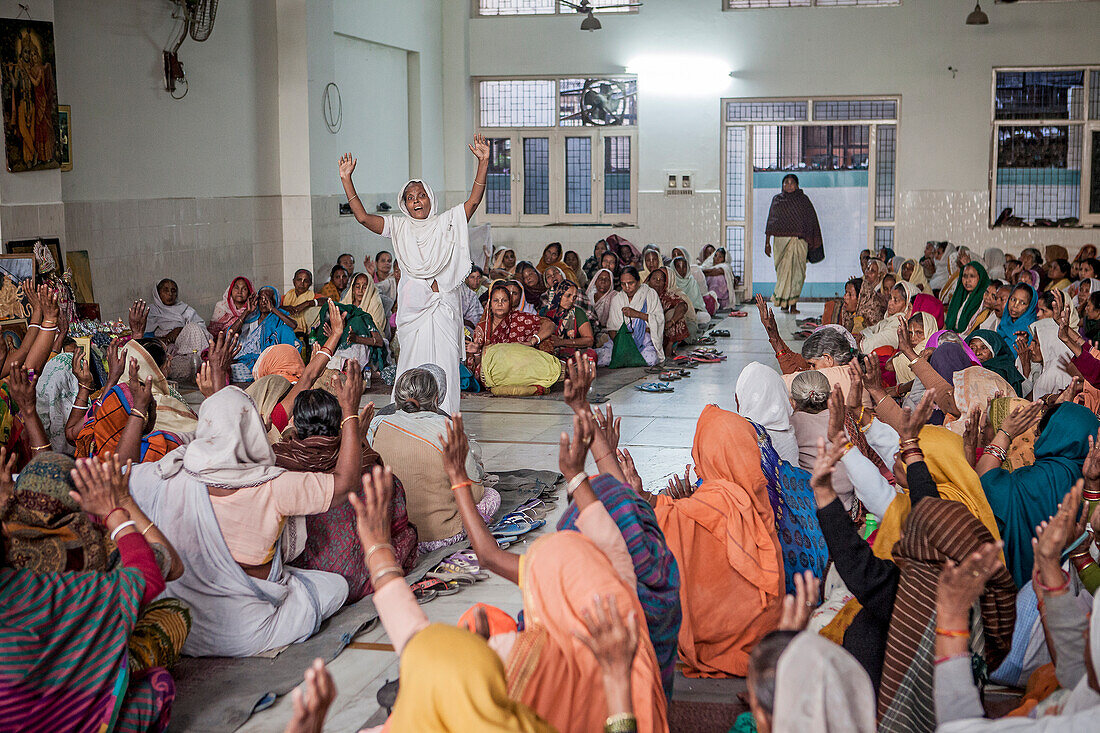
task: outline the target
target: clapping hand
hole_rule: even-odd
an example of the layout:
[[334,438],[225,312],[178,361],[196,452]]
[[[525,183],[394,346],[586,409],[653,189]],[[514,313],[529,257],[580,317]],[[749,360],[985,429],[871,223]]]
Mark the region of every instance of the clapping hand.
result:
[[440,436],[443,453],[444,466],[452,483],[456,485],[468,479],[466,464],[469,448],[468,439],[465,432],[461,413],[458,413],[447,419],[446,435]]
[[293,705],[293,713],[284,733],[322,733],[327,712],[337,694],[336,686],[322,659],[317,658],[306,671],[303,683],[293,691],[292,697]]
[[939,624],[960,623],[966,619],[971,608],[981,595],[987,581],[1003,566],[998,555],[1004,543],[999,541],[994,543],[985,543],[976,551],[957,564],[951,559],[947,560],[941,573],[936,591],[936,604],[937,616]]
[[670,479],[668,485],[663,493],[675,500],[686,498],[691,496],[695,491],[695,487],[690,480],[691,465],[687,465],[682,479],[677,475],[674,474]]
[[596,373],[596,364],[588,357],[583,355],[575,354],[566,361],[566,378],[564,384],[564,401],[578,415],[585,415],[589,414],[588,393]]
[[628,449],[621,449],[616,452],[617,459],[629,485],[640,494],[643,490],[643,484],[637,470],[631,454]]
[[1007,434],[1010,441],[1028,430],[1040,421],[1044,406],[1040,400],[1024,406],[1018,406],[1012,410],[1002,423],[1001,430]]
[[571,479],[584,471],[584,467],[593,437],[594,426],[590,416],[573,415],[573,434],[571,438],[567,432],[561,432],[559,444],[559,469],[567,479]]
[[598,662],[604,675],[629,679],[633,661],[638,645],[638,633],[635,613],[632,609],[624,619],[620,613],[613,595],[596,598],[592,608],[582,610],[581,615],[588,633],[573,632],[576,638],[592,651]]
[[12,399],[20,413],[27,414],[33,413],[36,409],[36,385],[38,377],[33,372],[26,369],[20,364],[12,364],[8,379],[8,386]]
[[144,300],[140,299],[134,301],[129,310],[128,315],[129,325],[134,338],[140,338],[144,335],[147,325],[147,319],[149,311],[149,307]]
[[902,410],[902,416],[899,427],[899,436],[902,441],[909,439],[918,438],[921,430],[928,423],[935,405],[936,393],[935,389],[928,389],[922,397],[915,411],[907,407]]
[[615,418],[612,405],[608,404],[606,414],[598,407],[592,407],[592,416],[608,444],[609,449],[613,451],[617,450],[620,438],[621,418]]
[[354,491],[348,494],[348,500],[356,514],[357,532],[364,550],[379,544],[389,544],[391,535],[391,503],[393,492],[393,469],[376,464],[369,473],[365,474],[362,481],[363,489],[361,500]]

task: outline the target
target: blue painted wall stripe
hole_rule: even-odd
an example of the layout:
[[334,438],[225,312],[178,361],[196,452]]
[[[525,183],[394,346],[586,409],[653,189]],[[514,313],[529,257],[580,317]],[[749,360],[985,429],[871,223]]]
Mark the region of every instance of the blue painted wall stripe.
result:
[[[794,171],[799,180],[799,186],[804,189],[815,188],[825,188],[868,187],[868,172],[864,170],[844,170],[840,171]],[[780,189],[782,180],[791,171],[767,171],[753,173],[753,188]]]

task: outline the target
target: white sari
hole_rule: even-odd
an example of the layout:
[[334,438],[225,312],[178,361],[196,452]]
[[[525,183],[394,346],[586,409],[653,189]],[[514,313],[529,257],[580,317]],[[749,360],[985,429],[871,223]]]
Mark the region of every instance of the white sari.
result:
[[[429,198],[431,208],[428,218],[421,220],[411,218],[402,196],[400,207],[404,217],[387,217],[382,235],[391,239],[403,276],[398,286],[397,336],[401,345],[395,379],[405,371],[424,363],[434,363],[443,369],[447,377],[447,396],[440,408],[451,415],[457,411],[461,392],[459,366],[464,354],[461,296],[459,290],[472,267],[469,249],[468,222],[463,204],[438,214],[436,197],[427,182],[413,180],[422,185]],[[433,280],[439,292],[431,290]]]
[[609,309],[607,329],[615,333],[626,321],[622,312],[623,307],[629,307],[647,314],[647,326],[657,357],[657,363],[663,362],[665,357],[663,350],[664,328],[665,322],[663,306],[657,293],[651,287],[641,282],[638,289],[635,293],[633,298],[629,298],[624,291],[617,291],[612,298]]

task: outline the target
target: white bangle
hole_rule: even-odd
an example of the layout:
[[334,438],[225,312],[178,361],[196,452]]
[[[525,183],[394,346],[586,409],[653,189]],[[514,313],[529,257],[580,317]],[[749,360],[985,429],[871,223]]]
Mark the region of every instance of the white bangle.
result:
[[571,497],[575,490],[587,479],[587,475],[582,469],[582,471],[569,480],[566,488],[567,492],[567,496]]
[[536,343],[535,344],[536,346],[540,344],[541,342],[541,338],[537,335],[539,334],[535,334],[534,338],[536,339]]
[[58,326],[46,327],[39,326],[39,330],[45,332],[55,332],[59,330]]
[[319,354],[323,354],[330,359],[332,358],[332,354],[325,349],[324,348],[320,348],[317,352]]
[[122,523],[115,528],[110,534],[110,540],[115,541],[119,533],[126,528],[131,527],[136,527],[136,522],[133,520],[129,520]]

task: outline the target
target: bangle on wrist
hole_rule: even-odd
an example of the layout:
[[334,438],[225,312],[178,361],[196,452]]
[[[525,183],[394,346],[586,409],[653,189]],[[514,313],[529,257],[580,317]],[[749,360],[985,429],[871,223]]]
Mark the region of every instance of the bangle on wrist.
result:
[[72,407],[73,410],[85,410],[89,409],[89,405],[85,404],[86,405],[81,405],[73,403],[75,404]]
[[341,420],[340,427],[341,430],[347,422],[354,419],[356,420],[360,419],[358,414],[352,414],[345,417]]
[[133,407],[129,415],[130,418],[135,417],[139,417],[143,422],[147,419],[147,415],[143,412]]
[[962,630],[948,629],[937,627],[935,630],[936,635],[951,638],[969,638],[971,634],[969,629]]
[[398,565],[388,565],[371,574],[372,580],[377,580],[390,573],[396,573],[403,576],[404,572]]
[[323,354],[330,359],[332,358],[332,354],[325,348],[323,347],[319,349],[318,348],[317,354]]
[[996,433],[1003,433],[1010,443],[1014,439],[1012,435],[1002,427],[997,429]]
[[132,520],[127,520],[117,526],[110,534],[110,538],[113,542],[123,530],[131,527],[136,528],[136,522]]
[[969,658],[971,656],[969,652],[964,652],[960,653],[954,654],[939,657],[934,660],[934,664],[938,666],[943,663],[959,658],[965,657]]
[[587,474],[582,470],[570,479],[566,487],[567,493],[570,498],[575,491],[587,478]]
[[368,549],[365,555],[365,563],[369,564],[372,555],[377,551],[384,548],[388,548],[391,552],[395,551],[391,543],[376,543]]
[[116,506],[108,512],[108,514],[104,516],[102,522],[105,524],[111,516],[116,512],[120,511],[125,513],[128,520],[129,518],[129,513],[124,507]]
[[78,383],[80,387],[89,391],[89,392],[93,392],[95,391],[95,387],[91,385],[87,385],[83,383]]
[[1063,581],[1060,585],[1053,587],[1048,587],[1042,583],[1037,574],[1034,583],[1045,593],[1059,593],[1068,589],[1069,583],[1069,574],[1064,570],[1059,569],[1063,576]]
[[450,488],[452,492],[462,488],[471,487],[474,481],[468,479],[463,481],[452,484]]

